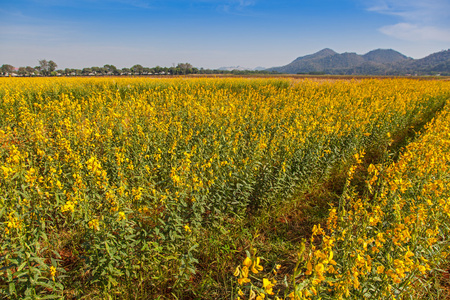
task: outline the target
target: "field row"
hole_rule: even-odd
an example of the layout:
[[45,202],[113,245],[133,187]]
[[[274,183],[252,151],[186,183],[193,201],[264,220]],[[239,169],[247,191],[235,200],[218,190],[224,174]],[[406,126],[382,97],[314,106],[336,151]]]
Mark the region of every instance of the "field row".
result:
[[[446,299],[448,293],[439,289],[439,282],[446,279],[450,254],[450,104],[449,102],[436,117],[425,126],[425,130],[419,138],[407,146],[396,161],[390,159],[378,164],[369,164],[365,159],[365,151],[354,155],[354,165],[349,168],[345,190],[337,207],[332,207],[323,228],[320,224],[314,225],[310,239],[301,245],[295,270],[289,276],[289,288],[285,287],[286,281],[276,276],[276,269],[260,272],[254,268],[259,265],[256,254],[250,254],[238,268],[235,274],[239,293],[237,299],[241,299],[245,294],[261,299],[269,299],[274,296],[289,299]],[[359,173],[359,182],[364,173],[365,193],[361,193],[354,176]]]

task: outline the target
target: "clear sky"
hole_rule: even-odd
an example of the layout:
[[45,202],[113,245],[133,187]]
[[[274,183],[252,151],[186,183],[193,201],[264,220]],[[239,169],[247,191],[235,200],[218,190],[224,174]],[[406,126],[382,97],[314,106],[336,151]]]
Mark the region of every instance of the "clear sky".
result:
[[269,67],[285,65],[298,57],[316,52],[324,48],[330,48],[338,52],[355,52],[361,55],[376,48],[393,49],[413,58],[422,58],[432,53],[450,48],[450,0],[193,0],[0,0],[0,64],[10,64],[14,66],[36,66],[41,59],[54,60],[60,68],[79,68],[112,64],[119,68],[140,64],[147,67],[162,66],[169,67],[174,64],[187,62],[198,68],[218,68],[222,66]]

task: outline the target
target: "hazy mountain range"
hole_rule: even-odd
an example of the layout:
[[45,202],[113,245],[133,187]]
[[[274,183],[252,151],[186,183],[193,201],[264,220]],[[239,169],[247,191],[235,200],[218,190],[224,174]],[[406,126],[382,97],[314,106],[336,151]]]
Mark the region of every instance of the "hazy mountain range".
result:
[[247,70],[254,71],[259,71],[267,69],[263,67],[259,67],[253,68],[253,69],[240,66],[231,66],[229,67],[222,67],[218,68],[218,70],[229,71],[237,70],[240,71],[249,71]]
[[352,53],[339,53],[327,48],[313,54],[299,57],[290,63],[284,66],[270,68],[265,70],[282,73],[295,74],[322,74],[363,75],[407,75],[405,74],[418,75],[450,75],[450,49],[432,54],[422,59],[414,59],[406,56],[392,49],[381,49],[373,50],[363,55]]

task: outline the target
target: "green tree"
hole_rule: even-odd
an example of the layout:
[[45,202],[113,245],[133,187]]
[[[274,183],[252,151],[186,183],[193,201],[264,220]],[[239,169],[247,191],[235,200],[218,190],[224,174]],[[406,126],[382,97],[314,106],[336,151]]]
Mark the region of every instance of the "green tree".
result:
[[176,68],[181,70],[181,74],[185,75],[187,74],[191,74],[192,72],[192,70],[193,66],[189,63],[179,63]]
[[159,66],[157,66],[153,68],[153,72],[152,73],[156,75],[159,75],[163,70],[163,68]]
[[57,66],[57,65],[54,61],[50,60],[48,63],[49,69],[50,72],[54,72],[56,70]]
[[27,66],[26,69],[28,75],[31,75],[36,73],[36,71],[33,67],[29,66]]
[[89,75],[92,71],[92,69],[90,68],[83,68],[81,72],[83,75]]
[[116,68],[116,66],[107,64],[103,66],[106,70],[106,74],[109,75],[120,75],[121,71]]
[[93,73],[95,74],[93,75],[101,75],[102,73],[101,68],[95,66],[91,68]]
[[49,67],[50,69],[49,62],[45,59],[41,60],[39,60],[39,70],[41,75],[45,76],[49,75]]
[[70,76],[72,72],[73,71],[69,68],[65,68],[63,72],[64,75],[66,76]]
[[132,74],[133,73],[135,75],[142,75],[142,74],[144,70],[143,66],[138,64],[131,67]]
[[18,75],[22,76],[26,76],[28,75],[27,71],[25,67],[19,67],[18,71]]
[[9,75],[14,71],[14,67],[11,65],[7,64],[3,64],[1,67],[1,71],[2,75]]
[[[57,66],[57,64],[53,61],[52,60],[48,61],[45,59],[41,59],[43,60],[39,60],[39,67],[38,69],[41,75],[45,76],[49,76],[50,75],[56,70]],[[53,74],[55,74],[54,72]]]

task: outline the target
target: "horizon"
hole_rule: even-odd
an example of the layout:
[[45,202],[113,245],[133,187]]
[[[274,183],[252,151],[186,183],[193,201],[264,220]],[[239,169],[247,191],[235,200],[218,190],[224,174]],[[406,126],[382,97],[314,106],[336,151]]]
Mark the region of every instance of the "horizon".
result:
[[[266,67],[258,66],[254,68],[248,68],[244,66],[237,65],[235,66],[223,66],[209,70],[224,70],[228,71],[235,70],[246,70],[250,71],[263,70],[268,70],[273,68],[282,67],[284,66],[280,66]],[[393,49],[383,49],[381,48],[373,49],[365,53],[359,53],[348,51],[339,53],[330,48],[323,48],[321,50],[298,57],[294,59],[290,62],[285,65],[287,65],[291,63],[300,58],[303,58],[304,56],[313,55],[320,52],[324,50],[330,50],[336,52],[337,55],[348,53],[354,53],[361,56],[377,50],[392,50],[401,54],[404,54]],[[175,65],[171,66],[158,66],[160,65],[152,66],[148,66],[140,64],[134,64],[136,65],[140,65],[145,68],[152,68],[159,67],[166,68],[175,67]],[[72,69],[76,69],[81,70],[85,68],[102,67],[106,65],[93,65],[91,66],[86,66],[78,68],[69,68]],[[430,54],[424,57],[430,56],[429,55],[441,52],[450,51],[450,47],[449,49],[444,49]],[[13,66],[13,70],[18,71],[19,67],[26,67],[21,65],[22,66]],[[208,68],[199,67],[195,66],[191,66],[194,68],[207,70]],[[131,68],[133,66],[126,66],[120,69]],[[58,65],[58,70],[63,70]],[[109,65],[116,66],[114,64],[105,64]],[[413,58],[408,56],[407,56],[407,58]],[[34,67],[39,67],[38,65]]]
[[445,0],[383,0],[346,0],[342,1],[324,0],[319,1],[255,0],[129,0],[18,0],[10,3],[3,3],[0,13],[0,36],[3,42],[0,46],[0,64],[9,64],[15,67],[38,65],[41,59],[54,60],[58,65],[58,69],[71,68],[78,69],[109,64],[122,68],[139,64],[145,67],[169,67],[182,63],[191,63],[195,68],[218,69],[222,67],[239,66],[251,69],[258,67],[268,68],[286,65],[299,57],[315,53],[327,47],[341,54],[346,52],[362,54],[378,49],[392,49],[414,59],[419,59],[450,48],[450,2]]

